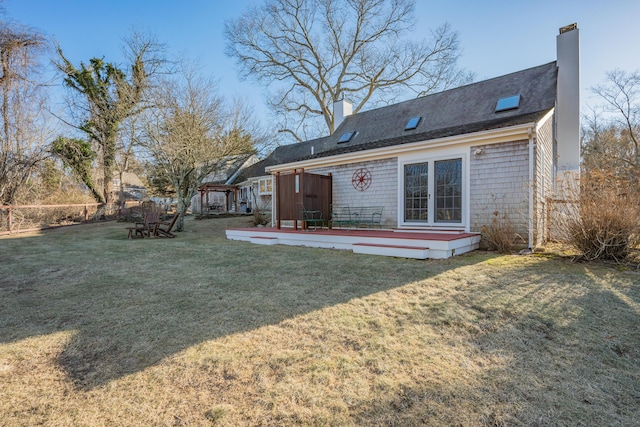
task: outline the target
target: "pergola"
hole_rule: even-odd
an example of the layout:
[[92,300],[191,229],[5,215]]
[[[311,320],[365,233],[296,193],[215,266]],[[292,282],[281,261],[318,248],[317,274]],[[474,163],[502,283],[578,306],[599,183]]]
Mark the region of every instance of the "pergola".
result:
[[233,210],[238,213],[237,200],[237,193],[239,189],[237,186],[233,185],[209,183],[205,183],[200,186],[198,190],[200,193],[200,206],[201,214],[205,214],[205,209],[210,210],[209,194],[212,192],[220,192],[225,194],[225,202],[224,211],[227,212],[230,210],[229,199],[229,194],[233,192]]

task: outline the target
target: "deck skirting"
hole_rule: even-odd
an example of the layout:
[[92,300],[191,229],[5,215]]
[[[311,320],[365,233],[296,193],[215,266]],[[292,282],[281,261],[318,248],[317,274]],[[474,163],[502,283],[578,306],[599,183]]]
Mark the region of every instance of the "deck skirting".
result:
[[299,230],[282,228],[236,228],[226,230],[227,239],[251,242],[255,244],[270,245],[282,244],[283,245],[350,250],[356,253],[407,258],[424,259],[431,258],[442,259],[465,253],[478,248],[480,240],[480,235],[475,233],[454,233],[420,232],[416,231],[404,232],[397,230]]

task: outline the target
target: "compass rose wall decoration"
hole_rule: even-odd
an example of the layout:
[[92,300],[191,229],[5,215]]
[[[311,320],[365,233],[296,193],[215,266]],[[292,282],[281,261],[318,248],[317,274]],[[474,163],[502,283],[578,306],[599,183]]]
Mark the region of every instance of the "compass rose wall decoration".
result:
[[352,184],[355,189],[359,191],[364,191],[370,187],[372,179],[371,173],[368,169],[364,168],[360,168],[355,170],[352,177]]

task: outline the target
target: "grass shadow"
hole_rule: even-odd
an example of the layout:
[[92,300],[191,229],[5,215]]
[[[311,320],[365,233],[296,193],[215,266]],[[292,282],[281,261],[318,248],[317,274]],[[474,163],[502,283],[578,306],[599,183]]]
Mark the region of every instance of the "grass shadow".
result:
[[433,276],[456,266],[472,264],[480,258],[470,256],[448,261],[421,261],[357,255],[350,252],[296,247],[267,247],[225,240],[224,229],[238,225],[242,219],[225,218],[208,221],[191,221],[177,239],[149,239],[127,240],[125,224],[111,223],[48,231],[38,236],[28,236],[0,241],[0,257],[7,261],[0,268],[1,311],[0,342],[5,343],[68,330],[74,334],[57,359],[77,388],[88,390],[149,367],[195,344],[274,324],[299,315],[398,287]]

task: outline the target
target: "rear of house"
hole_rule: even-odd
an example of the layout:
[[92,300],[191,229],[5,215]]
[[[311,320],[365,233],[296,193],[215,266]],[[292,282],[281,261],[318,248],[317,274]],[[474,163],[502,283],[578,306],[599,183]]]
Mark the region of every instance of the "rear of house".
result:
[[[259,167],[266,172],[254,171],[259,178],[301,172],[331,176],[330,204],[342,206],[383,206],[383,226],[388,228],[479,232],[495,223],[508,227],[519,237],[523,246],[533,247],[542,243],[547,236],[546,201],[556,189],[556,181],[566,173],[577,174],[579,159],[579,38],[576,24],[561,29],[557,40],[558,57],[556,61],[510,74],[381,108],[337,118],[341,123],[333,135],[279,148]],[[341,99],[333,111],[350,111],[349,105]],[[270,197],[275,201],[279,196],[274,180]],[[274,221],[278,221],[277,203],[272,203]]]

